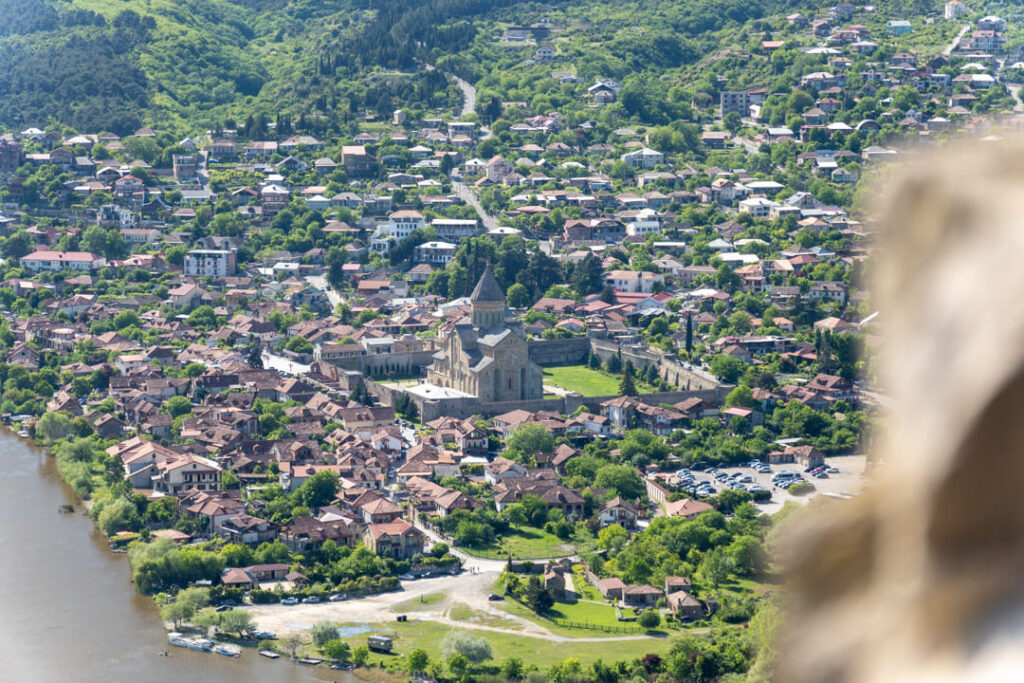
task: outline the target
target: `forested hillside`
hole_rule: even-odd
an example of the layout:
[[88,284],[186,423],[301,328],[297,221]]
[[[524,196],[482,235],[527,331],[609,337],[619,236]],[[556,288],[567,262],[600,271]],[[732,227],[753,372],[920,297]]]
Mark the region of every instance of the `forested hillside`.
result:
[[[396,106],[427,110],[458,106],[460,94],[441,74],[422,68],[431,63],[481,86],[489,98],[501,101],[547,98],[558,107],[558,86],[546,77],[555,64],[530,66],[531,45],[550,44],[561,62],[586,81],[605,76],[624,81],[623,113],[656,124],[685,117],[692,93],[707,79],[730,68],[730,49],[752,45],[772,34],[766,17],[792,11],[812,12],[827,5],[819,0],[687,0],[639,0],[611,3],[600,0],[573,0],[545,4],[492,0],[63,0],[0,0],[0,127],[12,128],[53,123],[80,129],[129,133],[143,124],[190,133],[259,116],[271,121],[281,114],[302,119],[311,132],[331,130],[370,111],[386,115]],[[513,43],[502,39],[502,32],[538,21],[554,21],[549,38]],[[773,76],[772,63],[760,69],[741,68],[725,75],[737,85]],[[879,9],[889,16],[915,11],[919,3],[908,0]]]

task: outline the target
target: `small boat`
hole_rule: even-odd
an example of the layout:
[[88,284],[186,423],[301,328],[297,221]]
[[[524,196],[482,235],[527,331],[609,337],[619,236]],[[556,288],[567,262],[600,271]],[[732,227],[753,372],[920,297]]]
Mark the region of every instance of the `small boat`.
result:
[[17,432],[17,436],[24,438],[28,438],[29,434],[27,430],[22,429]]
[[305,657],[297,659],[297,661],[302,664],[309,665],[318,665],[326,661],[321,658]]
[[187,646],[189,649],[206,652],[210,652],[213,646],[213,641],[203,638],[198,639],[191,639],[187,641]]
[[276,659],[280,657],[280,655],[272,650],[258,650],[258,654],[264,657],[272,659]]
[[172,632],[168,634],[168,643],[174,646],[181,647],[188,647],[188,639],[184,638],[181,633]]
[[213,652],[226,656],[235,657],[237,658],[241,656],[241,649],[239,646],[225,643],[217,643],[213,649]]

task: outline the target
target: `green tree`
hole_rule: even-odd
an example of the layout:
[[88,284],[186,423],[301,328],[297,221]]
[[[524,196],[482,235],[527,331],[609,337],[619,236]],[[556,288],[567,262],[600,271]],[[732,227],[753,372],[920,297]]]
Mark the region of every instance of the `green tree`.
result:
[[57,440],[67,438],[76,432],[70,415],[63,411],[57,411],[55,412],[47,412],[41,417],[37,423],[35,432],[37,436],[42,438],[45,443],[52,443]]
[[553,451],[555,447],[554,438],[550,431],[538,423],[524,423],[511,433],[506,442],[506,446],[508,450],[524,455],[531,455],[537,453],[547,453]]
[[300,486],[295,495],[298,500],[311,509],[329,504],[339,489],[339,480],[337,474],[331,471],[322,471],[315,474]]
[[649,630],[657,628],[661,623],[661,617],[658,611],[654,610],[646,610],[639,615],[638,620],[639,625],[643,628]]
[[767,567],[768,561],[767,554],[761,542],[753,536],[745,535],[736,537],[728,547],[728,552],[735,570],[739,575],[751,576],[761,572]]
[[441,652],[447,659],[456,654],[463,656],[469,663],[476,665],[492,658],[491,647],[484,637],[476,637],[464,632],[451,630],[446,633],[441,643]]
[[524,668],[522,660],[515,657],[509,657],[504,659],[500,667],[501,675],[507,680],[518,680],[523,674]]
[[635,500],[643,495],[645,486],[635,468],[620,464],[609,464],[601,467],[597,470],[594,482],[596,487],[608,489],[627,500]]
[[175,629],[180,628],[181,623],[190,620],[195,613],[193,607],[187,603],[176,601],[162,607],[159,612],[161,619],[172,622]]
[[461,678],[469,669],[470,663],[466,657],[459,653],[455,653],[447,656],[447,665],[450,672],[455,676]]
[[190,399],[184,395],[173,396],[166,400],[160,411],[169,414],[173,417],[176,417],[190,413],[193,407]]
[[348,644],[336,638],[328,641],[322,646],[321,650],[326,657],[337,662],[344,663],[349,660],[351,652]]
[[352,655],[353,663],[357,666],[363,666],[369,658],[369,648],[365,645],[358,645],[353,651]]
[[728,579],[729,574],[733,569],[733,562],[732,558],[723,547],[716,547],[705,553],[698,568],[698,573],[702,579],[717,588]]
[[211,607],[207,607],[199,611],[192,620],[193,625],[201,629],[204,636],[208,636],[211,629],[215,628],[221,624],[221,614]]
[[758,409],[761,407],[759,402],[753,398],[752,391],[747,385],[739,385],[726,396],[726,406],[737,406]]
[[526,603],[536,614],[544,614],[553,607],[554,602],[538,576],[532,575],[527,582],[526,593]]
[[410,673],[424,672],[429,665],[430,661],[429,655],[424,649],[418,648],[408,653],[406,660],[406,670]]
[[510,308],[524,308],[530,306],[532,302],[528,289],[523,285],[519,283],[514,283],[508,288],[507,295],[507,303]]
[[735,383],[740,377],[746,369],[746,364],[740,359],[730,355],[724,354],[715,355],[709,362],[711,372],[725,383]]
[[251,612],[245,609],[233,609],[220,614],[221,618],[220,626],[225,631],[231,633],[236,633],[240,636],[252,627],[253,621]]
[[310,631],[313,642],[316,647],[321,648],[329,641],[338,638],[338,629],[331,622],[325,621],[320,621],[313,625]]
[[638,392],[635,383],[633,376],[633,367],[631,361],[627,360],[626,365],[623,371],[623,376],[619,386],[619,391],[622,396],[636,396]]
[[598,533],[598,548],[615,552],[621,549],[629,539],[629,534],[624,528],[617,524],[611,524],[601,529]]

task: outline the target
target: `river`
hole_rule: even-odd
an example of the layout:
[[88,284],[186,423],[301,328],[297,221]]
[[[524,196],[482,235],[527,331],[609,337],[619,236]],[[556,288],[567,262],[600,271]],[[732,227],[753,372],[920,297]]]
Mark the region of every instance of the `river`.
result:
[[[0,597],[0,681],[82,681],[86,682],[193,681],[341,681],[352,683],[352,674],[293,664],[283,659],[272,661],[261,657],[247,648],[240,660],[168,646],[164,629],[152,601],[137,594],[132,585],[127,557],[110,552],[104,539],[63,484],[50,456],[0,429],[0,512],[0,573],[4,580]],[[57,508],[66,503],[75,504],[75,514],[61,514]]]

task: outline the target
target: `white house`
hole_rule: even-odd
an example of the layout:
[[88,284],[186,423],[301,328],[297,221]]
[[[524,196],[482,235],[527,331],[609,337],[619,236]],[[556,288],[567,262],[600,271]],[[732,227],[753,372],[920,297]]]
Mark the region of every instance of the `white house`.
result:
[[193,277],[201,276],[224,277],[234,274],[236,265],[236,253],[228,250],[202,249],[188,251],[184,259],[183,270],[185,275]]
[[20,258],[19,263],[25,269],[36,271],[61,271],[66,269],[88,271],[97,270],[105,266],[105,259],[98,255],[88,252],[40,250]]
[[424,228],[426,224],[424,215],[418,211],[412,210],[401,210],[393,213],[389,216],[388,223],[388,234],[397,240],[402,240],[412,234],[415,230]]
[[622,155],[621,159],[625,162],[628,167],[636,169],[651,170],[657,166],[664,164],[665,160],[664,154],[645,147]]

